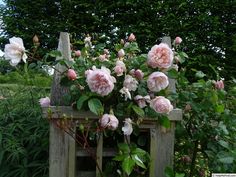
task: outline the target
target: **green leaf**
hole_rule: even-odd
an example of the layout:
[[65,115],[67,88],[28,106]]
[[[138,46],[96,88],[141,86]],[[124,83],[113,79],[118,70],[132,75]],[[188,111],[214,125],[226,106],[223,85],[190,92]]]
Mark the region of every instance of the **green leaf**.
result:
[[141,117],[144,117],[145,114],[143,109],[139,107],[136,105],[132,105],[132,109],[133,109],[135,113]]
[[132,152],[132,154],[136,154],[140,156],[142,156],[148,153],[142,149],[138,148],[135,148]]
[[142,161],[138,156],[137,154],[133,154],[135,155],[131,155],[132,160],[137,164],[135,165],[137,165],[145,169],[146,169],[146,167],[144,163]]
[[90,98],[86,95],[82,95],[79,99],[78,101],[77,99],[77,108],[79,111],[82,107],[85,101],[89,99]]
[[221,163],[228,164],[232,164],[234,160],[234,158],[230,156],[226,157],[223,157],[218,159]]
[[159,118],[159,123],[166,128],[170,128],[171,124],[171,123],[168,117],[164,116],[163,116]]
[[220,104],[216,106],[216,112],[221,113],[225,112],[224,111],[224,107],[225,108],[223,104]]
[[201,71],[197,71],[195,75],[197,78],[202,78],[206,76],[206,74],[205,74]]
[[124,143],[119,143],[118,146],[119,150],[121,150],[123,152],[129,152],[130,150],[128,144]]
[[179,78],[178,77],[178,71],[175,71],[177,70],[173,68],[169,70],[168,73],[168,77],[175,79]]
[[122,163],[122,168],[125,173],[127,173],[127,175],[130,175],[135,165],[135,161],[129,157],[127,157],[127,159],[126,157]]
[[93,98],[88,101],[88,106],[91,112],[92,112],[97,115],[102,115],[104,111],[104,108],[100,100],[96,98]]
[[60,51],[56,50],[51,51],[49,52],[49,56],[54,57],[58,57],[62,56]]
[[127,154],[120,154],[122,155],[118,155],[113,158],[113,160],[118,161],[123,161],[126,157],[127,159]]
[[175,177],[174,172],[172,169],[173,168],[167,167],[166,167],[164,172],[166,177]]
[[226,148],[227,150],[229,147],[229,146],[228,142],[221,140],[218,141],[218,142],[221,146]]

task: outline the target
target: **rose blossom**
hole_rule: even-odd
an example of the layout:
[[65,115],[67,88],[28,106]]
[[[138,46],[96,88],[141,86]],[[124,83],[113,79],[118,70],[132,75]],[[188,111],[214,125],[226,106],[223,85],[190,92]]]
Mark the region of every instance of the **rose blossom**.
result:
[[114,83],[116,82],[116,79],[112,76],[109,74],[111,73],[109,69],[103,66],[102,65],[101,69],[97,69],[94,65],[92,69],[93,70],[89,70],[85,71],[86,81],[87,82],[89,87],[91,91],[96,93],[102,96],[104,96],[108,95],[112,91],[114,87]]
[[121,48],[118,52],[118,57],[121,58],[125,56],[125,51],[122,49]]
[[134,34],[132,32],[128,38],[128,41],[132,42],[136,40],[136,38]]
[[162,68],[166,69],[170,67],[172,65],[173,59],[173,53],[172,51],[167,44],[163,43],[162,43],[158,45],[154,45],[148,53],[148,58],[147,62],[150,67],[155,68]]
[[67,76],[69,80],[75,80],[77,78],[77,74],[76,73],[73,69],[69,69],[67,72]]
[[39,102],[41,107],[46,107],[50,106],[50,98],[48,97],[44,97],[46,98],[40,98]]
[[142,80],[144,75],[145,74],[141,71],[143,70],[138,69],[136,70],[132,69],[131,71],[130,69],[130,73],[131,75],[139,80]]
[[126,118],[124,122],[124,127],[123,125],[122,130],[124,134],[124,135],[128,136],[131,135],[132,131],[133,132],[132,124],[132,120],[130,118]]
[[81,51],[80,50],[76,50],[75,52],[75,56],[78,57],[82,56],[81,55]]
[[182,42],[182,38],[178,37],[176,37],[174,41],[175,44],[178,45]]
[[167,114],[174,109],[173,108],[173,107],[169,100],[162,96],[158,96],[156,97],[150,101],[150,107],[156,111],[158,113],[167,113]]
[[125,73],[126,71],[126,67],[123,61],[118,60],[116,63],[116,67],[115,65],[114,70],[117,75],[118,76],[122,76],[124,71]]
[[123,87],[125,87],[130,91],[135,91],[137,89],[138,85],[138,81],[130,75],[126,75],[125,78],[123,85]]
[[150,102],[150,96],[148,95],[144,97],[140,95],[138,95],[134,97],[134,99],[137,103],[140,108],[143,108],[147,106],[146,103],[146,102]]
[[108,61],[107,58],[106,54],[101,55],[99,57],[99,61],[104,62],[104,61]]
[[219,89],[224,89],[224,84],[223,80],[219,80],[221,81],[215,81],[213,82],[215,86],[215,88],[221,90]]
[[147,85],[150,91],[155,92],[159,92],[161,90],[165,89],[169,84],[168,78],[164,73],[160,72],[154,72],[148,77],[147,84]]
[[113,130],[117,129],[119,122],[118,120],[114,115],[110,114],[104,114],[100,120],[99,121],[101,127],[103,128],[107,128],[111,130]]
[[23,40],[21,38],[15,37],[13,37],[9,39],[10,43],[11,44],[6,44],[5,47],[4,51],[5,53],[5,58],[6,60],[10,60],[10,65],[15,66],[22,60],[25,62],[26,62],[27,56],[25,53],[25,49],[24,47]]
[[128,99],[132,100],[131,99],[131,95],[129,90],[127,89],[129,88],[123,87],[122,90],[121,88],[119,92],[125,96],[125,101]]

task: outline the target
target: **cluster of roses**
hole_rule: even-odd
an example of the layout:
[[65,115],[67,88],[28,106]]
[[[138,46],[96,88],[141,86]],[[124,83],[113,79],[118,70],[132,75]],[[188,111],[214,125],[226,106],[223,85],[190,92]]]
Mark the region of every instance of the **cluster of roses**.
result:
[[[132,69],[128,72],[125,63],[125,53],[124,49],[120,49],[117,54],[117,59],[114,67],[112,71],[104,66],[100,68],[93,67],[85,71],[84,76],[85,74],[86,81],[91,92],[97,93],[99,95],[103,97],[109,95],[113,90],[117,81],[115,77],[111,75],[111,72],[115,73],[116,77],[119,77],[125,75],[123,83],[123,87],[119,90],[120,94],[125,97],[125,100],[132,100],[131,96],[131,92],[135,92],[138,87],[139,81],[144,80],[144,72],[140,69]],[[150,93],[156,93],[162,90],[167,88],[169,84],[168,78],[165,73],[160,71],[168,70],[172,66],[174,57],[174,53],[167,44],[163,43],[158,45],[154,45],[148,53],[147,61],[147,65],[153,69],[158,69],[159,71],[156,71],[148,75],[146,82]],[[142,108],[146,107],[148,103],[152,109],[158,113],[167,114],[174,109],[170,101],[166,98],[162,96],[155,96],[155,94],[150,94],[145,96],[143,95],[136,95],[133,99],[141,109]],[[27,57],[23,42],[21,38],[14,37],[9,39],[10,44],[6,44],[4,52],[5,52],[4,56],[6,60],[9,60],[11,65],[15,66],[22,60],[26,62]],[[99,121],[101,128],[107,128],[113,130],[117,129],[119,122],[117,118],[112,114],[104,114]],[[130,118],[126,118],[124,122],[125,123],[122,129],[125,135],[130,135],[132,132],[132,121]],[[109,61],[110,54],[108,49],[104,49],[104,53],[97,58],[102,62]],[[71,80],[77,80],[77,75],[75,69],[69,69],[67,72],[67,77]],[[48,97],[40,99],[40,104],[45,107],[50,105],[50,99]],[[87,36],[84,41],[86,47],[92,47],[91,37]],[[128,41],[124,46],[129,44],[129,42],[134,42],[136,39],[133,33],[128,37]],[[221,90],[224,86],[222,81],[215,82],[215,87]],[[181,37],[176,37],[174,44],[179,45],[182,41]],[[81,57],[81,51],[78,50],[74,52],[77,57]]]
[[[104,66],[101,66],[101,68],[97,68],[94,65],[92,68],[85,71],[86,81],[91,92],[96,93],[101,96],[106,96],[110,94],[113,90],[117,81],[115,77],[111,75],[112,71]],[[136,91],[138,87],[139,81],[143,80],[144,74],[141,69],[131,69],[128,73],[126,66],[124,57],[126,56],[124,49],[120,49],[117,54],[117,59],[115,67],[114,66],[113,71],[117,78],[125,74],[123,86],[119,91],[125,98],[125,100],[132,100],[130,92]],[[154,69],[164,70],[168,69],[172,66],[174,55],[172,51],[166,43],[162,43],[152,47],[148,54],[147,63],[148,66]],[[163,113],[167,114],[174,109],[170,101],[166,98],[162,96],[154,96],[154,94],[145,96],[137,95],[133,98],[134,100],[140,108],[144,108],[149,103],[150,107],[158,113]],[[167,88],[169,84],[168,78],[164,72],[157,71],[150,74],[146,82],[150,93],[155,93]],[[102,128],[106,128],[114,130],[118,127],[119,122],[117,118],[112,114],[104,114],[99,121]],[[125,123],[122,129],[125,135],[130,135],[132,132],[132,120],[129,118],[125,118]],[[75,80],[77,77],[76,71],[72,69],[68,69],[67,76],[70,80]],[[98,57],[99,61],[105,61],[109,60],[109,52],[106,48],[103,54]],[[130,34],[127,41],[132,42],[136,40],[134,34]],[[181,43],[181,38],[177,37],[175,42],[179,44]],[[81,51],[75,51],[76,56],[81,56]],[[91,43],[87,38],[85,44]]]

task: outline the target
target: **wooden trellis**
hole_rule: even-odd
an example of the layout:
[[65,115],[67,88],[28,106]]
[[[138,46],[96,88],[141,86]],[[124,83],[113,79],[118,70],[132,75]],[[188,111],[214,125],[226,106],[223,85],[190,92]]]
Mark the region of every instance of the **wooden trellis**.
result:
[[[60,129],[51,122],[50,125],[50,135],[49,139],[50,144],[49,155],[49,177],[99,177],[99,173],[98,169],[94,169],[94,171],[87,171],[79,170],[77,157],[86,157],[90,155],[81,147],[77,147],[75,139]],[[151,159],[149,174],[149,177],[164,177],[164,171],[167,166],[173,167],[174,149],[175,127],[176,121],[180,121],[182,118],[182,111],[179,109],[174,109],[168,116],[171,122],[171,129],[166,129],[159,125],[151,119],[145,119],[140,126],[145,131],[149,132],[150,146],[149,150]],[[51,94],[51,105],[57,105],[51,107],[49,112],[48,108],[43,108],[43,117],[47,118],[49,117],[54,120],[61,120],[66,117],[73,121],[83,121],[85,117],[89,120],[99,119],[98,117],[90,112],[82,112],[76,111],[69,107],[63,106],[63,96],[68,92],[68,88],[60,86],[60,73],[55,71]],[[101,133],[97,141],[97,146],[93,150],[95,153],[99,165],[102,169],[103,158],[114,156],[115,152],[114,149],[108,149],[103,147],[103,137]],[[58,50],[61,51],[63,57],[69,60],[71,56],[69,34],[62,32],[60,35]],[[175,81],[171,79],[170,80],[169,90],[175,92]],[[169,37],[164,37],[162,42],[164,42],[171,46],[171,41]],[[57,70],[62,72],[66,69],[57,64]],[[72,129],[76,130],[75,124],[72,124]]]

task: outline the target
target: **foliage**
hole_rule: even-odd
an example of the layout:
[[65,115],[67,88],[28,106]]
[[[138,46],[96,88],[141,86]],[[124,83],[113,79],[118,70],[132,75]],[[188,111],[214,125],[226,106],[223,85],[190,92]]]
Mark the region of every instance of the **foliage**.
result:
[[[234,10],[236,5],[233,0],[218,1],[204,0],[195,1],[191,0],[186,1],[182,0],[170,1],[151,1],[117,0],[107,1],[103,0],[91,1],[76,0],[64,1],[47,1],[43,0],[31,1],[23,0],[19,1],[5,0],[6,7],[2,7],[3,26],[4,34],[10,37],[14,35],[24,38],[29,48],[32,43],[32,38],[36,33],[39,37],[43,49],[57,47],[58,31],[66,31],[72,34],[72,39],[83,39],[86,34],[90,34],[94,39],[105,33],[105,38],[99,39],[104,41],[108,38],[116,42],[119,39],[132,32],[136,35],[142,51],[147,50],[155,43],[159,42],[161,37],[167,35],[172,37],[181,36],[184,40],[185,47],[184,50],[189,54],[190,58],[187,62],[187,75],[189,79],[193,74],[191,67],[201,70],[209,76],[213,78],[211,69],[209,71],[209,63],[216,68],[220,69],[220,75],[228,79],[235,74],[234,66],[236,65],[234,58],[235,52],[236,37],[234,33],[235,29],[235,15]],[[2,44],[6,42],[6,38],[2,37]],[[80,45],[74,41],[73,44]]]
[[235,152],[236,147],[235,140],[236,129],[235,128],[236,124],[235,99],[236,94],[235,90],[236,86],[235,81],[227,85],[225,90],[223,89],[217,89],[214,84],[215,81],[209,79],[207,75],[200,71],[195,70],[195,82],[189,82],[185,76],[185,68],[182,68],[182,70],[178,75],[177,79],[178,83],[177,92],[177,106],[184,110],[184,116],[181,124],[177,124],[176,135],[176,141],[175,166],[176,172],[185,173],[188,177],[197,176],[208,176],[211,172],[228,173],[233,173],[236,169],[236,159]]
[[22,177],[48,177],[48,130],[49,126],[47,121],[42,119],[40,105],[39,107],[38,100],[39,98],[48,93],[48,91],[44,88],[27,86],[18,84],[0,84],[0,177],[13,177],[17,176]]

